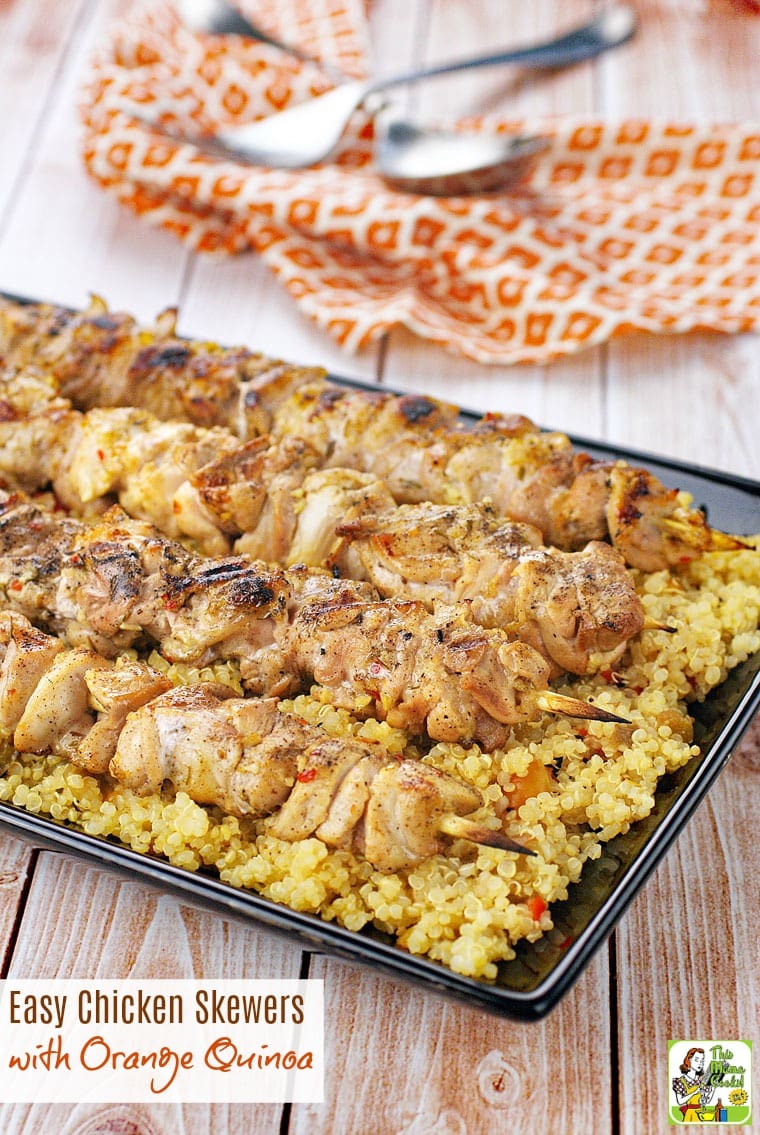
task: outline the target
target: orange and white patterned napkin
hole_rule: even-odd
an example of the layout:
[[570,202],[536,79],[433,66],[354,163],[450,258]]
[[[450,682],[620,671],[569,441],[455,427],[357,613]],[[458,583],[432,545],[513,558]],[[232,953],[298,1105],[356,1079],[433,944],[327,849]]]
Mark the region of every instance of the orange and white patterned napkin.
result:
[[[733,332],[760,328],[760,125],[693,126],[672,122],[557,119],[527,123],[486,118],[466,123],[471,130],[549,132],[553,144],[518,191],[481,197],[434,198],[400,193],[385,186],[373,163],[371,122],[358,113],[332,162],[298,172],[253,168],[204,156],[193,146],[173,142],[132,117],[128,108],[159,110],[174,124],[195,132],[276,113],[330,87],[321,71],[256,42],[194,36],[179,24],[169,4],[151,3],[130,14],[95,61],[82,110],[87,168],[100,184],[140,216],[171,231],[195,249],[233,253],[252,249],[266,262],[304,311],[348,349],[359,349],[397,323],[460,354],[486,363],[543,362],[630,331],[683,332],[696,328]],[[367,70],[367,32],[363,0],[252,0],[241,7],[271,31],[355,76]]]

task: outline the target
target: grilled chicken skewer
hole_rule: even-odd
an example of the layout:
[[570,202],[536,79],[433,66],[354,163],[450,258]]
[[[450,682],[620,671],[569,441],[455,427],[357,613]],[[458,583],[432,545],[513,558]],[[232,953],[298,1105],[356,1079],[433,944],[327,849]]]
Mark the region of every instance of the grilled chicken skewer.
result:
[[241,446],[228,431],[160,421],[145,411],[128,408],[96,409],[83,414],[57,405],[48,411],[0,423],[0,469],[30,490],[51,484],[62,503],[82,516],[115,493],[128,514],[151,521],[169,536],[191,536],[207,554],[225,554],[237,535],[235,549],[261,560],[337,568],[341,575],[370,580],[383,597],[419,600],[427,605],[468,601],[475,621],[487,627],[503,627],[541,652],[558,672],[588,673],[592,666],[611,666],[643,624],[643,609],[620,556],[608,545],[595,541],[579,554],[543,548],[539,532],[530,526],[498,520],[487,507],[417,505],[397,506],[386,486],[371,475],[340,469],[315,470],[315,451],[297,440],[258,440]]
[[0,590],[5,604],[75,645],[83,645],[107,656],[140,641],[154,642],[169,660],[204,666],[214,660],[239,660],[243,683],[251,693],[283,696],[318,681],[334,704],[365,711],[416,734],[447,741],[477,741],[488,750],[505,744],[511,723],[535,719],[545,711],[612,721],[622,720],[606,710],[548,690],[549,666],[537,652],[498,629],[485,629],[468,620],[466,608],[440,605],[431,614],[420,603],[379,601],[370,585],[299,567],[284,573],[242,557],[202,559],[164,537],[148,524],[131,519],[116,507],[94,527],[46,512],[7,494],[0,506]]
[[238,817],[272,817],[268,833],[290,842],[315,836],[331,847],[353,849],[384,872],[409,867],[446,849],[447,836],[532,855],[527,848],[470,816],[484,804],[476,788],[420,762],[394,759],[377,746],[358,741],[335,739],[293,715],[278,712],[277,699],[236,698],[229,689],[215,683],[172,689],[168,679],[144,663],[118,659],[115,664],[85,648],[66,650],[58,638],[42,633],[18,613],[0,612],[0,727],[20,753],[56,753],[94,775],[110,774],[116,781],[140,794],[159,793],[166,781],[198,803],[215,805]]
[[25,307],[7,301],[0,306],[0,355],[11,367],[35,366],[81,409],[100,404],[142,406],[164,419],[181,417],[202,425],[226,425],[244,440],[267,432],[307,440],[327,464],[371,472],[383,480],[400,503],[472,504],[488,498],[498,514],[536,526],[549,544],[568,550],[580,549],[591,540],[609,539],[630,565],[651,572],[693,559],[708,550],[743,546],[708,527],[702,513],[682,507],[676,490],[667,490],[654,475],[621,461],[598,461],[575,451],[566,435],[540,432],[527,418],[490,416],[471,431],[457,423],[456,408],[426,398],[402,397],[344,389],[327,381],[322,372],[273,362],[240,348],[224,350],[211,344],[180,340],[174,335],[176,311],[165,312],[154,331],[141,330],[130,316],[110,313],[97,298],[86,314],[40,305]]

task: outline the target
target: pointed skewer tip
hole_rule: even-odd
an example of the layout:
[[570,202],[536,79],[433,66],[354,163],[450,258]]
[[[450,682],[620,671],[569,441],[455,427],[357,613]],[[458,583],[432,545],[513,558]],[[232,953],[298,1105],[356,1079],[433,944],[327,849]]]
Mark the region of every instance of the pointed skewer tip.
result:
[[659,524],[685,544],[693,547],[699,551],[727,551],[752,550],[752,545],[738,537],[724,533],[719,530],[711,528],[705,523],[701,513],[691,513],[688,519],[680,519],[676,517],[664,517],[660,519]]
[[624,718],[585,701],[557,693],[553,691],[545,691],[538,699],[538,707],[546,711],[570,717],[629,725],[631,722]]
[[641,628],[642,631],[661,631],[672,634],[677,632],[679,628],[658,622],[652,618],[646,617]]
[[756,550],[751,543],[744,540],[739,537],[727,534],[715,529],[710,529],[710,541],[709,550],[716,551],[721,551]]
[[458,815],[450,814],[442,817],[439,824],[439,831],[454,838],[466,839],[478,844],[516,853],[533,856],[537,853],[507,836],[503,832],[491,829],[476,821]]

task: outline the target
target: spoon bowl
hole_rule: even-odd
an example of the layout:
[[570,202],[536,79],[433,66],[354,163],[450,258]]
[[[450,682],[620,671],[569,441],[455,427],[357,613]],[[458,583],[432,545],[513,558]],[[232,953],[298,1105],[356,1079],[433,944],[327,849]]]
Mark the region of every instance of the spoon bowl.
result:
[[437,196],[453,196],[502,190],[521,182],[533,167],[536,157],[550,147],[550,139],[539,136],[478,134],[420,128],[401,118],[390,118],[380,123],[377,146],[377,160],[383,176],[391,186],[406,192]]
[[[533,68],[552,69],[587,60],[624,43],[634,34],[637,24],[635,12],[628,5],[620,4],[607,9],[590,21],[547,41],[523,48],[502,50],[483,56],[470,57],[376,80],[343,82],[331,91],[251,124],[220,129],[214,136],[214,147],[250,164],[292,169],[314,165],[327,159],[338,145],[352,114],[372,97],[371,113],[375,114],[385,101],[376,102],[377,96],[390,89],[425,79],[487,66],[514,64]],[[218,33],[220,13],[229,6],[222,0],[178,0],[178,10],[193,30],[206,30]],[[414,149],[415,169],[419,175],[424,147],[421,128],[408,124],[409,147]],[[444,139],[439,132],[430,142],[430,154],[441,151]],[[398,142],[393,148],[398,163],[403,131],[397,130]],[[253,29],[257,36],[271,43],[275,41]],[[237,14],[236,30],[240,30],[240,18]],[[201,9],[207,13],[202,19]]]

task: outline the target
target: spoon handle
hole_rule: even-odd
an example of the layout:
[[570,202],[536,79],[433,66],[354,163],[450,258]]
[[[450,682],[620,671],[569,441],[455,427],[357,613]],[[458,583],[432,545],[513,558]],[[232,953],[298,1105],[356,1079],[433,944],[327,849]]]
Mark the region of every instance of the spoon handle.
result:
[[621,45],[633,36],[637,26],[635,12],[623,4],[606,11],[594,20],[548,41],[519,49],[510,49],[487,55],[479,55],[449,62],[374,81],[368,86],[367,93],[372,93],[428,78],[476,68],[510,63],[545,69],[566,66],[589,59],[613,47]]
[[213,35],[238,35],[273,47],[305,63],[315,65],[336,83],[346,81],[346,76],[338,67],[303,50],[295,44],[285,42],[276,38],[224,0],[175,0],[175,6],[180,19],[189,29]]

